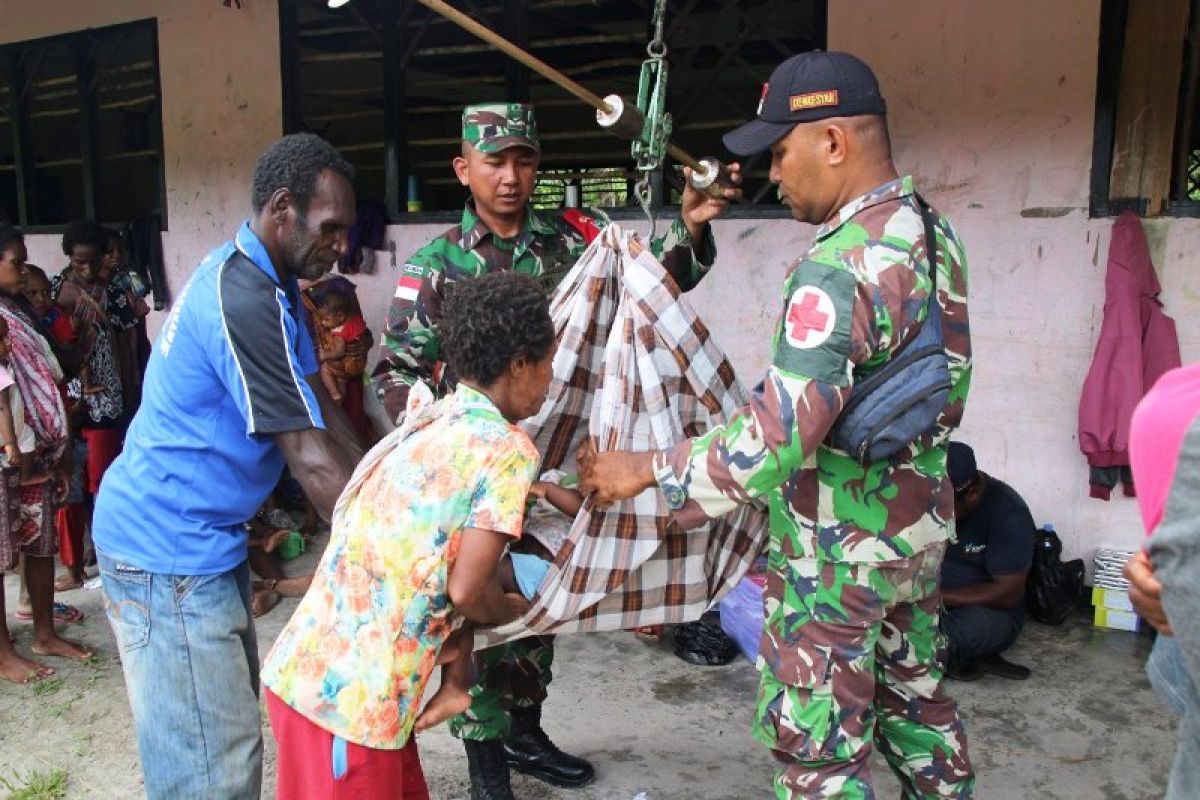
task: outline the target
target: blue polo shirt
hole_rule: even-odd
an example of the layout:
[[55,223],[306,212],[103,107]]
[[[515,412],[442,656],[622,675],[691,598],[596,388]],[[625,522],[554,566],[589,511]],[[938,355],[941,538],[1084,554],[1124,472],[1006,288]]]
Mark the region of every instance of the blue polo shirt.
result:
[[280,284],[265,248],[245,222],[234,239],[208,254],[177,299],[154,347],[146,371],[141,405],[129,428],[123,452],[105,473],[94,510],[93,537],[98,548],[113,558],[149,572],[182,575],[216,574],[236,567],[247,558],[246,533],[241,524],[250,519],[280,478],[285,462],[272,434],[325,427],[317,403],[304,377],[317,371],[318,365],[295,280]]

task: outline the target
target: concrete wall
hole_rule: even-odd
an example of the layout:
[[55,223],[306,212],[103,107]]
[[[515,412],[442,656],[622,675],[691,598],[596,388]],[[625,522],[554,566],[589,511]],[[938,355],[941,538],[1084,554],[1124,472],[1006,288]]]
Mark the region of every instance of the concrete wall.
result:
[[[1111,221],[1087,219],[1100,0],[1060,0],[1049,15],[1043,3],[962,3],[955,0],[830,0],[829,47],[857,52],[876,68],[890,106],[897,163],[954,222],[969,251],[976,372],[962,436],[976,446],[982,468],[1008,481],[1028,499],[1037,520],[1055,523],[1070,555],[1088,555],[1099,543],[1135,546],[1143,537],[1134,502],[1120,497],[1108,503],[1087,498],[1087,470],[1077,447],[1075,415],[1079,392],[1101,322],[1105,260]],[[242,11],[224,9],[219,2],[102,1],[73,16],[72,26],[107,24],[156,14],[159,18],[171,228],[167,238],[168,262],[177,288],[206,250],[229,236],[245,212],[250,169],[256,154],[280,130],[277,25],[273,3],[247,0]],[[794,222],[774,220],[721,222],[715,226],[722,254],[715,272],[692,296],[748,384],[755,382],[768,361],[768,347],[784,269],[804,248],[812,230]],[[1200,220],[1161,219],[1146,222],[1168,312],[1177,318],[1185,362],[1200,359],[1200,286],[1190,254],[1200,249]],[[356,278],[370,324],[379,328],[396,276],[383,252],[375,275]],[[7,16],[0,39],[13,40],[60,32],[59,14],[36,20],[32,11]],[[413,225],[389,229],[401,260],[446,225]],[[33,236],[33,257],[53,266],[59,262],[55,240]],[[757,101],[757,88],[747,87],[747,115]]]
[[[244,0],[242,9],[226,8],[217,0],[77,0],[67,4],[49,3],[42,12],[32,3],[0,13],[0,43],[38,38],[90,27],[99,27],[153,17],[157,19],[163,114],[164,161],[169,230],[164,236],[164,255],[175,292],[206,251],[227,238],[248,212],[250,175],[257,154],[282,131],[277,4],[268,0]],[[30,236],[28,242],[31,260],[54,274],[64,265],[59,236]]]

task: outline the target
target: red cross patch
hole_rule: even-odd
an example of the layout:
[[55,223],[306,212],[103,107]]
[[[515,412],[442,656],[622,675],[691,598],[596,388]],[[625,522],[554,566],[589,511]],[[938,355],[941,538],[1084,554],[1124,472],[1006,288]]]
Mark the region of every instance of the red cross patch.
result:
[[837,312],[831,297],[823,290],[811,284],[797,289],[792,295],[787,308],[784,324],[785,337],[789,345],[798,349],[805,350],[817,347],[824,343],[833,332],[837,319]]

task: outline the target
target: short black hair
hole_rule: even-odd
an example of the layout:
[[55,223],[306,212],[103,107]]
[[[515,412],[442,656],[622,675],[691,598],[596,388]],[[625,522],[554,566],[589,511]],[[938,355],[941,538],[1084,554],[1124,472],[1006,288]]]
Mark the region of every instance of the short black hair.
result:
[[106,228],[106,250],[111,249],[114,244],[123,252],[126,250],[125,246],[124,237],[120,231],[112,228]]
[[271,144],[258,160],[253,173],[252,186],[252,205],[256,213],[261,211],[275,191],[281,188],[289,190],[301,214],[306,213],[320,173],[327,168],[350,180],[354,180],[354,168],[329,142],[312,133],[298,133],[285,136]]
[[24,243],[24,238],[23,234],[18,228],[8,225],[0,225],[0,254],[3,254],[6,250],[15,245]]
[[108,231],[95,220],[87,219],[73,221],[67,224],[62,236],[62,248],[64,255],[71,257],[76,246],[93,246],[96,250],[98,255],[103,256],[107,249],[108,243]]
[[523,357],[531,361],[541,361],[553,345],[555,334],[546,294],[532,278],[510,271],[502,271],[455,284],[443,307],[442,333],[449,363],[457,376],[488,386],[495,382],[516,358]]
[[343,313],[349,315],[354,312],[354,303],[351,297],[340,292],[332,291],[328,291],[321,294],[316,307],[320,310],[327,311],[333,313]]
[[49,277],[41,267],[35,264],[25,263],[25,269],[27,273],[27,277],[34,276],[38,277],[48,284],[49,282]]

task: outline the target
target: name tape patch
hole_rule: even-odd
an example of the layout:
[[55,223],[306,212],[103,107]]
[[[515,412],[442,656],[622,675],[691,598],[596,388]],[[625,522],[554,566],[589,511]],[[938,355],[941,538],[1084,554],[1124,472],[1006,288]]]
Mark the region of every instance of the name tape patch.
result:
[[795,112],[819,107],[836,106],[839,102],[839,90],[827,90],[789,96],[790,111]]

